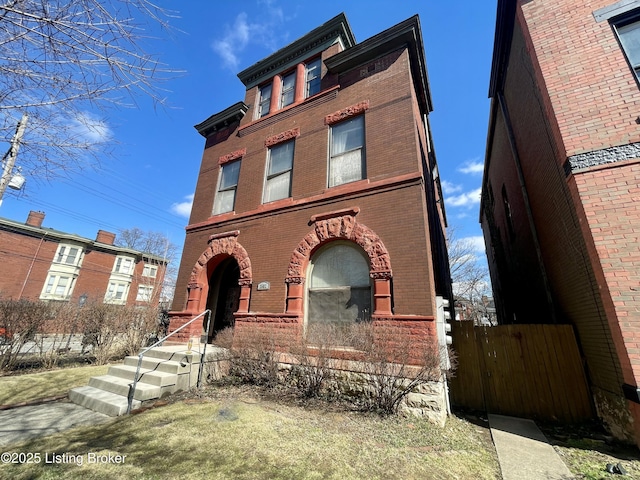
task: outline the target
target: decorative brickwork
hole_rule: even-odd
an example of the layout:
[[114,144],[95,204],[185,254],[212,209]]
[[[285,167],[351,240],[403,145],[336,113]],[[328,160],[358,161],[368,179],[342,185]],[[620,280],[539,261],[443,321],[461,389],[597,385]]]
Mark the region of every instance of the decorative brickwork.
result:
[[337,123],[349,117],[355,116],[361,114],[369,108],[369,100],[365,100],[356,104],[328,115],[325,118],[325,125],[331,125]]
[[270,147],[277,144],[282,143],[297,137],[300,135],[300,128],[294,128],[269,137],[265,141],[265,147]]
[[359,245],[365,252],[369,258],[370,264],[370,276],[375,279],[374,286],[374,313],[391,314],[391,291],[389,286],[392,275],[389,253],[380,238],[372,230],[356,221],[355,217],[360,210],[355,208],[311,216],[311,222],[314,227],[303,239],[296,248],[291,257],[285,281],[288,285],[287,306],[287,312],[292,313],[301,311],[302,305],[302,286],[305,280],[305,273],[312,254],[318,247],[332,240],[342,239],[351,241]]
[[210,236],[208,242],[209,246],[200,256],[192,270],[188,286],[187,312],[197,312],[203,309],[206,302],[206,297],[209,289],[203,287],[208,284],[208,271],[207,266],[209,262],[217,258],[233,257],[237,262],[240,270],[238,284],[241,288],[239,312],[247,312],[249,307],[250,293],[252,281],[252,273],[251,262],[247,252],[241,244],[237,242],[238,230]]
[[218,161],[219,165],[222,165],[229,162],[240,158],[246,155],[246,148],[241,149],[223,156],[220,156]]

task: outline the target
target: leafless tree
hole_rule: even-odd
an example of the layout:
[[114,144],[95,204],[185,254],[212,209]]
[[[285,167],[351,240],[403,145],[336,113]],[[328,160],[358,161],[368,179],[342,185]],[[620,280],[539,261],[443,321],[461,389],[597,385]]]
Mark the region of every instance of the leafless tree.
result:
[[483,298],[491,295],[490,283],[486,261],[479,256],[483,254],[478,251],[477,247],[471,239],[458,237],[455,227],[450,227],[447,231],[448,250],[451,276],[455,300],[464,300],[471,310],[469,313],[472,317],[483,316],[487,307],[486,302],[482,302]]
[[165,297],[168,301],[172,298],[177,276],[178,247],[174,244],[163,234],[159,232],[147,231],[135,227],[133,228],[120,230],[115,241],[116,245],[137,250],[143,252],[162,258],[167,262],[167,265],[162,286],[154,291],[161,292],[161,302]]
[[95,164],[98,156],[108,151],[108,146],[114,143],[103,115],[108,107],[134,105],[137,98],[150,97],[156,104],[165,102],[165,92],[159,85],[176,73],[160,63],[158,57],[145,51],[145,44],[156,31],[169,29],[168,21],[174,14],[147,0],[0,0],[0,146],[4,141],[8,145],[22,115],[27,112],[29,120],[21,145],[19,164],[27,177],[47,179]]

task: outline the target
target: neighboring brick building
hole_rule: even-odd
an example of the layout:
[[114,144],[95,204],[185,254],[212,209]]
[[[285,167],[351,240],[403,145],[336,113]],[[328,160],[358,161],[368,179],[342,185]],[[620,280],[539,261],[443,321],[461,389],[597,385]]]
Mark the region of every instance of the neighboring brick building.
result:
[[543,0],[527,1],[499,0],[496,36],[490,90],[492,102],[482,197],[481,218],[500,323],[572,323],[582,352],[597,411],[616,436],[640,441],[640,214],[640,94],[638,75],[640,62],[640,0]]
[[100,302],[125,305],[158,305],[167,262],[159,257],[135,250],[113,245],[116,235],[99,229],[96,240],[43,227],[44,213],[31,211],[25,224],[0,218],[0,263],[2,267],[0,278],[0,300],[38,300],[79,302],[81,297],[90,302]]
[[[431,103],[420,25],[417,15],[358,44],[343,13],[237,75],[246,87],[246,98],[195,126],[206,141],[174,297],[171,330],[208,308],[214,312],[209,336],[232,324],[236,333],[269,329],[285,344],[303,335],[308,326],[325,322],[353,322],[373,320],[374,326],[396,326],[415,338],[435,337],[436,297],[452,298],[444,232],[446,220],[428,119]],[[184,335],[199,337],[201,325],[194,325]]]

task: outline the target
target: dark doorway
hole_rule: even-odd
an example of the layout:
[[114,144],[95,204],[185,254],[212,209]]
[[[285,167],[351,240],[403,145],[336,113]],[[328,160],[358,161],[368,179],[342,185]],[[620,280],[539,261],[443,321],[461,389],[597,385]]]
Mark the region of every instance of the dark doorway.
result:
[[240,288],[238,284],[239,278],[239,267],[237,262],[232,256],[220,262],[209,279],[209,293],[207,301],[207,308],[211,310],[212,324],[208,333],[208,340],[210,343],[221,330],[234,327],[234,319],[233,314],[238,310],[240,293]]

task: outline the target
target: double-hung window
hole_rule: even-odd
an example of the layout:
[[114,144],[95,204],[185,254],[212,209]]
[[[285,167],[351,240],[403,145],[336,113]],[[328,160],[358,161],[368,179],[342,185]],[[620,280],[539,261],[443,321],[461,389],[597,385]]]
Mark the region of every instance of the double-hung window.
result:
[[277,200],[287,198],[291,195],[291,184],[292,170],[294,151],[294,141],[287,141],[289,142],[279,144],[272,147],[268,150],[267,167],[267,172],[264,191],[263,203],[271,202]]
[[107,292],[105,296],[104,303],[119,304],[125,304],[126,302],[129,288],[129,284],[124,282],[120,282],[110,281]]
[[306,79],[305,98],[309,97],[316,94],[320,92],[321,82],[321,60],[322,59],[318,58],[308,63],[305,67],[306,72]]
[[221,168],[217,192],[215,197],[213,213],[215,215],[233,211],[235,206],[235,201],[240,168],[240,160],[224,164]]
[[154,265],[145,264],[143,270],[142,276],[146,277],[155,278],[156,278],[158,269],[158,267]]
[[78,247],[74,247],[65,245],[60,245],[57,256],[55,262],[70,265],[77,265],[80,258],[80,250]]
[[116,258],[113,272],[121,274],[128,275],[132,274],[134,266],[134,259],[130,257],[124,257],[120,256]]
[[285,76],[282,79],[282,83],[280,99],[280,109],[291,104],[294,102],[296,73],[295,71]]
[[64,300],[68,298],[71,293],[73,282],[73,278],[69,276],[50,274],[45,285],[41,298]]
[[616,31],[629,63],[638,78],[640,79],[640,17],[637,15],[631,18],[627,17],[623,20],[613,23],[614,27]]
[[259,93],[259,98],[258,113],[257,117],[260,118],[269,114],[272,90],[272,85],[268,84],[260,88]]
[[152,300],[153,296],[153,286],[147,285],[140,285],[138,288],[137,296],[136,297],[136,301],[145,302],[149,302]]
[[360,115],[334,125],[330,128],[331,141],[329,167],[329,186],[331,187],[359,180],[365,178],[364,126],[364,116]]

